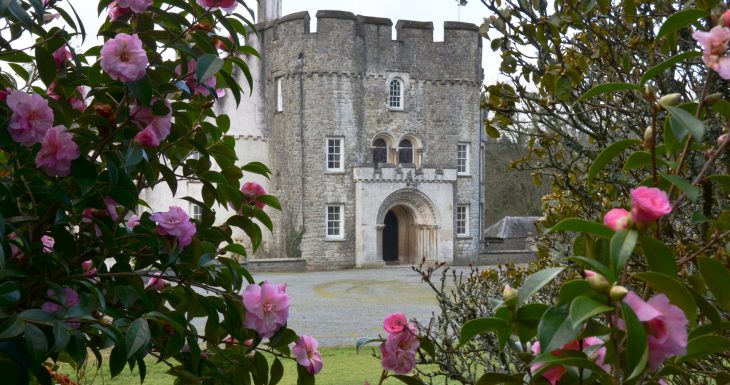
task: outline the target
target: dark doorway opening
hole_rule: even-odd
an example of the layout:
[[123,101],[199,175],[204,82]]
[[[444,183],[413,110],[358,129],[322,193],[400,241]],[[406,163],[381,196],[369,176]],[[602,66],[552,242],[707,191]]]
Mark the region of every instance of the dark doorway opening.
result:
[[393,263],[398,261],[398,248],[399,244],[398,235],[399,231],[398,226],[398,218],[392,211],[388,211],[384,219],[384,223],[382,243],[383,251],[383,261]]

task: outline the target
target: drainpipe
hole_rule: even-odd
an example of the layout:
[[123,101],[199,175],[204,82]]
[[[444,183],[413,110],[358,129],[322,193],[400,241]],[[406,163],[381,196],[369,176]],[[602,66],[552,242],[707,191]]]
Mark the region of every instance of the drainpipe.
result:
[[305,161],[304,128],[304,98],[303,75],[303,69],[305,62],[305,60],[302,52],[300,52],[296,64],[296,68],[299,75],[299,89],[300,95],[299,118],[300,154],[301,154],[300,175],[300,199],[301,227],[303,229],[305,225],[304,210],[305,186]]

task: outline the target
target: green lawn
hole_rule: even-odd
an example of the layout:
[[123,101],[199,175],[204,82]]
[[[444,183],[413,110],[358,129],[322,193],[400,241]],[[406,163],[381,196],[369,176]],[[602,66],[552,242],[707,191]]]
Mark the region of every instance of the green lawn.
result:
[[[316,385],[363,385],[366,380],[372,385],[376,385],[381,372],[380,363],[371,353],[371,348],[365,348],[357,355],[354,347],[340,347],[336,348],[321,348],[321,352],[324,363],[324,368],[316,377]],[[94,373],[89,373],[86,379],[80,384],[93,384],[116,385],[133,385],[139,383],[138,372],[130,372],[128,368],[115,378],[110,381],[106,362],[102,367],[103,370],[96,373],[96,379]],[[173,377],[165,373],[168,367],[163,364],[155,365],[153,360],[148,360],[147,375],[144,385],[173,385]],[[280,383],[282,385],[296,385],[296,363],[290,360],[284,361],[285,371],[284,377]],[[393,385],[400,384],[398,380],[386,381],[386,384]],[[76,379],[73,374],[71,379]]]

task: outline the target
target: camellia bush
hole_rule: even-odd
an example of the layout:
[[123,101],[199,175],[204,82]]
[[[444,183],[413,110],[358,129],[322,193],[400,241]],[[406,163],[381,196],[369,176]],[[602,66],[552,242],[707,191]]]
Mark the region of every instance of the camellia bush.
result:
[[[482,32],[495,29],[492,49],[503,51],[501,71],[513,75],[514,84],[489,86],[487,130],[495,137],[499,129],[516,129],[518,119],[534,119],[529,155],[525,162],[552,171],[553,191],[547,198],[542,237],[562,236],[540,244],[542,257],[552,257],[551,264],[504,286],[499,298],[475,298],[460,305],[467,309],[487,309],[461,325],[458,345],[449,347],[453,352],[493,341],[485,355],[469,350],[480,369],[446,370],[442,367],[453,358],[439,358],[449,331],[421,335],[415,356],[440,365],[447,380],[473,383],[464,373],[478,373],[477,384],[730,384],[730,181],[729,170],[730,82],[730,12],[725,4],[709,0],[693,3],[610,1],[521,2],[481,0],[495,14],[485,21]],[[431,377],[412,360],[413,345],[398,344],[399,366],[392,365],[389,354],[397,340],[381,340],[382,379],[392,376],[407,384],[440,383],[445,379]],[[510,362],[501,366],[498,351],[509,351]],[[476,289],[457,287],[457,294]],[[566,247],[545,249],[554,246],[557,239]]]
[[[234,227],[249,235],[253,249],[261,243],[261,225],[272,227],[265,209],[278,209],[278,201],[253,182],[242,183],[246,173],[269,174],[261,163],[238,166],[233,137],[225,135],[232,124],[226,115],[214,115],[212,107],[223,94],[238,101],[245,90],[233,79],[241,74],[251,80],[247,64],[236,55],[257,53],[243,41],[253,31],[251,10],[240,0],[121,0],[113,1],[8,0],[0,2],[0,320],[0,382],[7,384],[87,383],[95,377],[90,362],[108,366],[112,378],[128,366],[144,380],[149,359],[168,367],[175,384],[276,384],[283,377],[282,359],[297,359],[299,383],[314,383],[313,375],[323,368],[315,339],[287,329],[290,301],[285,285],[255,281],[236,258],[247,251],[232,240]],[[181,207],[152,208],[140,198],[141,192],[162,184],[176,194],[178,179],[202,183],[202,200],[182,198],[204,209],[201,220],[191,220]],[[86,30],[73,6],[93,7],[106,19],[96,34]],[[215,226],[215,207],[236,212],[225,223]]]

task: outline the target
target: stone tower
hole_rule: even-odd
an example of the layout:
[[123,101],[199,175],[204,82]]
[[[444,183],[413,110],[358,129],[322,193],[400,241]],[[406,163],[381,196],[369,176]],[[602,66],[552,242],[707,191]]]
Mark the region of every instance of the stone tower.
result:
[[251,35],[247,42],[259,51],[261,58],[245,57],[255,78],[252,95],[237,109],[229,96],[217,104],[220,111],[231,114],[232,130],[237,139],[237,152],[244,163],[255,160],[267,162],[274,174],[265,187],[282,201],[282,211],[267,210],[275,222],[274,232],[266,235],[260,257],[303,257],[309,269],[333,269],[389,263],[413,264],[423,259],[467,264],[476,258],[480,243],[483,219],[483,163],[484,139],[480,121],[479,100],[483,74],[481,66],[481,39],[476,24],[445,22],[443,42],[433,42],[433,23],[401,20],[396,23],[396,39],[392,39],[393,23],[388,19],[360,16],[340,11],[317,11],[317,32],[311,32],[309,13],[301,12],[280,17],[281,0],[259,1],[258,35]]

